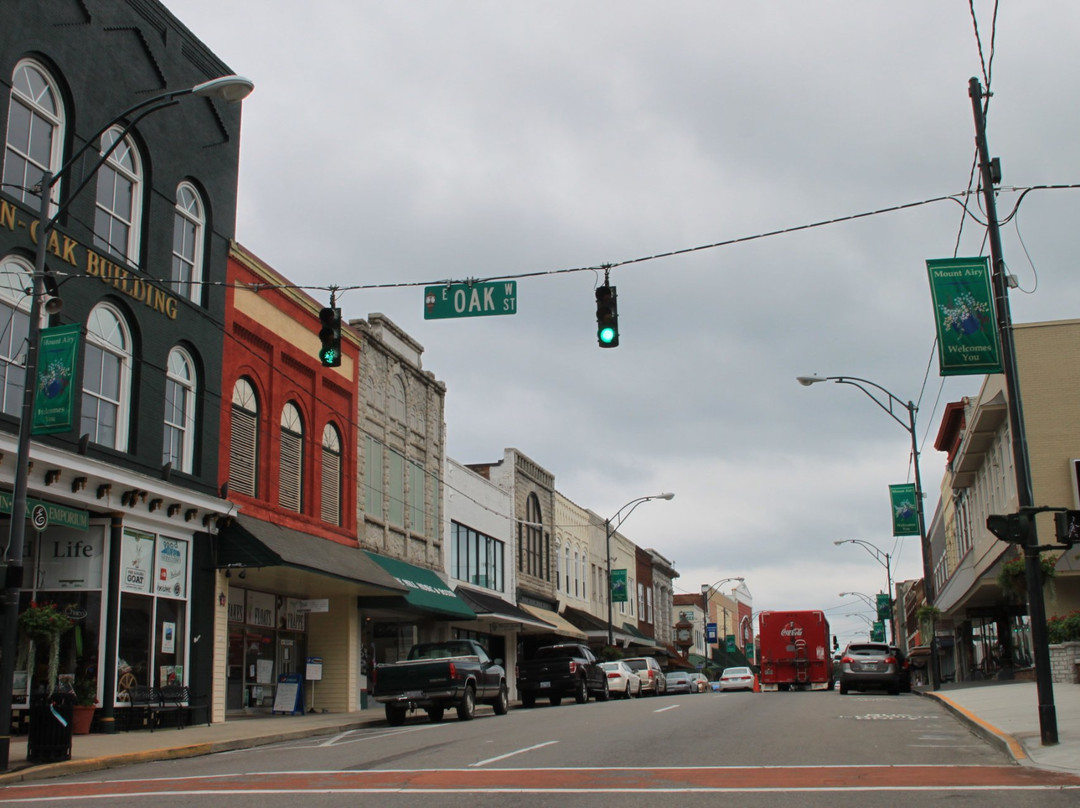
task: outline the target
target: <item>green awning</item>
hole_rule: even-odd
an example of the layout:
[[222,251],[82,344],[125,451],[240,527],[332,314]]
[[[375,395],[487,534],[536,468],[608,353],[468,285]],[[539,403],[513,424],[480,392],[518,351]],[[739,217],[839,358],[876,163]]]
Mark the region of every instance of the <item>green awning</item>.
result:
[[436,572],[396,559],[365,551],[370,558],[392,576],[406,589],[405,600],[409,605],[424,611],[434,612],[460,619],[476,620],[477,615],[439,576]]

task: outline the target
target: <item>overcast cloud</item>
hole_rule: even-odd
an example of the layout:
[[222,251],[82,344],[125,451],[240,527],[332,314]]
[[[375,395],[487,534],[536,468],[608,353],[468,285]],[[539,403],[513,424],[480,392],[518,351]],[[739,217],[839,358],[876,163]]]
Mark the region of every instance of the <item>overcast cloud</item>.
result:
[[[170,10],[237,72],[257,82],[244,108],[237,234],[240,242],[298,285],[347,287],[557,272],[519,281],[517,316],[424,321],[422,288],[348,290],[338,298],[347,318],[382,311],[425,346],[424,366],[447,384],[448,454],[462,463],[496,461],[514,445],[553,472],[563,494],[606,516],[634,497],[671,489],[677,498],[636,509],[623,532],[676,561],[681,592],[730,576],[745,576],[756,608],[825,608],[842,639],[865,629],[862,603],[837,593],[883,589],[885,571],[859,546],[833,546],[842,537],[873,541],[892,554],[897,579],[922,577],[918,541],[892,539],[887,485],[911,480],[909,435],[853,387],[796,385],[797,374],[861,375],[918,404],[927,518],[933,513],[945,458],[932,447],[944,403],[977,393],[981,377],[939,379],[925,258],[982,254],[985,229],[949,201],[648,261],[622,262],[932,199],[967,190],[975,151],[968,77],[985,77],[971,12],[966,0],[711,2],[547,2],[167,0]],[[991,152],[1002,159],[1005,187],[1079,182],[1080,4],[1067,0],[1002,3],[994,40],[994,2],[975,0],[983,61],[993,52],[988,130]],[[1003,233],[1005,258],[1021,283],[1010,298],[1015,322],[1076,317],[1080,280],[1073,259],[1080,190],[1031,192]],[[596,346],[593,290],[601,275],[560,270],[606,265],[619,292],[621,346],[609,351]],[[1006,189],[998,201],[1003,217],[1020,194]]]

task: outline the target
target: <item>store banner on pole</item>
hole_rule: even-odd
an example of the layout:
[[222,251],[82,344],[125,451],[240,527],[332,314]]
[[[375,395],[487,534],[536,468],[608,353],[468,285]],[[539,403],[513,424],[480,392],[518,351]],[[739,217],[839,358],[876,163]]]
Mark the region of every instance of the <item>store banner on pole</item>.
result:
[[986,256],[972,258],[930,259],[926,261],[929,277],[938,338],[939,372],[941,376],[1003,373],[993,297],[990,280],[989,260]]
[[628,601],[627,582],[627,569],[611,570],[610,586],[612,603],[624,603]]
[[889,485],[892,514],[893,536],[920,536],[917,502],[917,495],[914,483]]
[[46,434],[70,431],[73,427],[74,397],[77,387],[74,382],[82,325],[74,324],[44,329],[40,332],[39,348],[37,360],[37,385],[32,422],[32,434]]

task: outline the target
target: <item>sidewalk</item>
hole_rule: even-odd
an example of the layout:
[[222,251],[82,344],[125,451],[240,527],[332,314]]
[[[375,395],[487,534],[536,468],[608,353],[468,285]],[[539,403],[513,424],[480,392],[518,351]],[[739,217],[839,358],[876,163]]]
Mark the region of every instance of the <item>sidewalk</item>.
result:
[[[9,753],[10,771],[0,774],[0,785],[124,766],[141,762],[197,756],[316,736],[330,735],[385,722],[381,708],[348,714],[315,714],[231,719],[219,724],[191,726],[183,729],[163,728],[152,733],[145,730],[125,733],[74,736],[71,760],[34,766],[26,761],[26,735],[12,737]],[[1027,681],[976,685],[952,684],[937,692],[921,692],[924,697],[936,699],[983,737],[995,744],[1022,765],[1080,773],[1080,684],[1055,684],[1054,693],[1059,742],[1056,746],[1042,746],[1036,685]]]
[[1037,685],[1033,682],[1000,682],[991,684],[950,684],[935,692],[922,691],[922,695],[938,700],[979,734],[1002,749],[1019,763],[1043,768],[1080,773],[1080,684],[1056,683],[1053,688],[1059,744],[1042,746]]

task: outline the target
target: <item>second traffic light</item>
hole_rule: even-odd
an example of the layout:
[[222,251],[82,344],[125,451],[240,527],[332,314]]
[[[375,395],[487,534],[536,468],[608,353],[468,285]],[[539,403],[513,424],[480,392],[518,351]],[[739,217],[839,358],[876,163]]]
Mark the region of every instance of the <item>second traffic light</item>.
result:
[[605,281],[604,285],[596,288],[595,292],[597,308],[597,337],[599,346],[603,348],[613,348],[619,345],[617,298],[616,287],[610,285]]
[[321,326],[319,334],[321,345],[319,352],[320,363],[325,367],[337,367],[341,365],[341,309],[334,307],[322,308],[319,315]]

